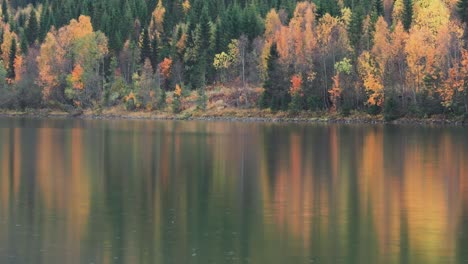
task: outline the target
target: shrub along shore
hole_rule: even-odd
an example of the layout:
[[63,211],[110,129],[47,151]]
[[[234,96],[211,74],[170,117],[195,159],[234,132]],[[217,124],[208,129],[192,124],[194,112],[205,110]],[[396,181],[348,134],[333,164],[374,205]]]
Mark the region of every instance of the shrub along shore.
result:
[[390,121],[386,121],[382,115],[372,115],[362,112],[354,112],[347,116],[322,112],[306,112],[296,115],[281,111],[275,113],[258,109],[253,109],[248,111],[239,109],[226,109],[223,111],[212,114],[198,111],[175,114],[170,112],[148,111],[129,112],[123,109],[119,110],[115,108],[109,108],[100,110],[89,110],[82,112],[67,112],[59,110],[48,109],[19,111],[17,110],[4,110],[0,111],[0,117],[17,118],[65,118],[88,119],[97,119],[108,120],[112,119],[123,120],[170,120],[215,121],[238,122],[261,122],[284,123],[311,123],[334,124],[399,124],[422,125],[447,125],[464,126],[468,125],[468,119],[462,116],[452,117],[439,116],[428,118],[405,117]]

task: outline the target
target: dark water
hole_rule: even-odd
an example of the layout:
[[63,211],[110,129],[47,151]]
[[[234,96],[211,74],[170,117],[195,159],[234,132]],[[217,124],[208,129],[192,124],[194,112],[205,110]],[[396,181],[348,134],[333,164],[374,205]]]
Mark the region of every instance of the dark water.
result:
[[468,129],[398,126],[265,124],[201,122],[109,121],[0,119],[0,263],[269,263],[468,263]]

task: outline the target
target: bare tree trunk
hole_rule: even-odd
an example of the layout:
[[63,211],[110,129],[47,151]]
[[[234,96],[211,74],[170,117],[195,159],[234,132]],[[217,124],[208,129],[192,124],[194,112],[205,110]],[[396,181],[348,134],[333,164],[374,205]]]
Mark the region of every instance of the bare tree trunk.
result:
[[327,82],[328,78],[326,64],[325,58],[323,58],[322,61],[324,73],[324,85],[323,98],[323,102],[325,107],[328,108],[328,104],[326,98],[327,98],[326,94],[328,90]]

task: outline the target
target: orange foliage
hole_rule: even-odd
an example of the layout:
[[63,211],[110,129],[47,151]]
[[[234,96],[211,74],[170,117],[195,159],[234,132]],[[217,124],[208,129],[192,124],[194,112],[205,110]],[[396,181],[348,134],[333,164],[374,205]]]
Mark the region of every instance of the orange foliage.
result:
[[294,58],[297,64],[302,65],[309,64],[307,60],[312,57],[311,55],[317,45],[317,41],[316,37],[314,33],[315,15],[316,9],[315,5],[309,2],[299,2],[295,8],[294,15],[289,24],[289,35],[292,40],[288,44],[292,46],[290,49],[294,54]]
[[279,54],[282,59],[286,59],[288,58],[290,53],[289,51],[290,45],[290,36],[288,28],[284,26],[282,26],[276,33],[276,37],[275,35],[277,45],[277,49]]
[[340,83],[340,81],[339,74],[337,74],[332,78],[333,82],[333,85],[331,89],[327,92],[330,94],[330,98],[332,102],[332,111],[336,111],[338,107],[340,96],[341,98],[342,89]]
[[292,76],[291,81],[290,94],[294,96],[295,95],[299,95],[303,96],[302,89],[302,77],[299,75],[297,74]]
[[402,22],[398,22],[394,28],[393,31],[390,36],[391,42],[390,49],[391,47],[390,54],[391,52],[390,58],[394,59],[405,54],[404,49],[408,38],[408,34],[404,29]]
[[269,13],[266,15],[265,22],[265,37],[267,40],[271,40],[279,29],[281,28],[282,24],[279,16],[275,9],[271,9]]
[[82,80],[82,76],[84,71],[81,65],[77,64],[74,68],[71,74],[71,79],[73,87],[73,88],[82,90],[84,87],[83,81]]
[[15,58],[14,66],[15,72],[15,81],[17,81],[21,80],[21,76],[22,76],[24,70],[23,65],[23,57],[21,55],[17,55]]
[[[49,99],[53,90],[59,88],[60,80],[72,73],[76,69],[75,78],[80,70],[89,69],[94,69],[98,63],[108,52],[107,43],[107,39],[102,32],[93,32],[93,28],[90,17],[84,16],[80,16],[78,20],[72,19],[69,24],[56,31],[53,27],[47,35],[40,49],[40,53],[37,59],[39,74],[37,82],[43,89],[43,95],[44,99]],[[73,68],[73,64],[79,65],[79,68]],[[76,84],[76,88],[80,89],[81,84]]]
[[165,79],[169,78],[171,74],[172,60],[169,58],[164,58],[164,60],[159,64],[161,72],[161,73]]
[[367,103],[371,105],[376,105],[380,106],[383,104],[384,96],[384,88],[383,84],[380,70],[376,65],[375,61],[372,58],[369,52],[365,51],[358,59],[358,71],[364,83],[364,86],[369,95]]
[[462,52],[462,56],[459,62],[454,65],[449,71],[448,77],[443,86],[438,89],[438,93],[439,92],[443,100],[443,105],[447,107],[451,107],[454,97],[455,93],[460,92],[458,93],[468,92],[468,50],[464,49]]
[[39,77],[38,84],[43,87],[43,94],[44,98],[48,98],[51,94],[53,88],[59,84],[58,78],[59,72],[58,66],[62,63],[63,57],[61,56],[56,56],[57,54],[61,55],[64,53],[62,48],[57,43],[56,35],[50,31],[46,37],[45,41],[41,46],[41,54],[37,59],[39,71]]
[[8,67],[10,58],[9,59],[10,54],[11,44],[14,37],[17,41],[17,43],[19,43],[17,35],[12,31],[10,31],[10,26],[7,24],[3,26],[3,41],[0,46],[1,50],[1,59],[3,60],[5,67]]
[[132,90],[128,95],[124,97],[124,101],[127,102],[131,100],[133,100],[133,102],[136,102],[137,101],[136,98],[135,94],[134,94]]
[[176,84],[176,87],[174,92],[174,96],[179,97],[182,95],[182,90],[180,85],[178,84]]
[[184,49],[185,49],[187,36],[184,32],[178,41],[177,40],[176,47],[178,52],[182,54]]
[[424,76],[431,76],[434,71],[435,53],[435,46],[433,41],[431,32],[427,28],[415,29],[417,28],[412,28],[407,42],[405,47],[405,51],[407,56],[408,70],[408,81],[413,82],[413,86],[416,92],[420,90],[424,83]]
[[390,42],[390,33],[388,29],[388,26],[386,22],[383,17],[379,17],[379,18],[375,26],[374,45],[371,52],[380,68],[381,72],[384,72],[388,60],[392,53],[390,52],[392,44]]

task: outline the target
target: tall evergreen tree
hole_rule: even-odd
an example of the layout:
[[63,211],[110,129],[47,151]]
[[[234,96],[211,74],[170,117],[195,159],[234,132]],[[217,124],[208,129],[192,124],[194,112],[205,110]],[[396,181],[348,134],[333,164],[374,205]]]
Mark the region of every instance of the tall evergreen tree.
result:
[[15,37],[14,39],[13,37],[10,49],[9,60],[7,76],[7,78],[14,79],[15,79],[16,75],[15,68],[15,62],[17,50],[17,45]]
[[28,23],[26,31],[26,34],[28,42],[30,45],[34,44],[37,38],[38,38],[39,30],[37,18],[35,10],[32,10],[31,13]]
[[242,15],[242,24],[241,22],[242,33],[247,35],[250,41],[251,40],[260,35],[264,32],[264,26],[263,22],[255,8],[254,4],[251,4],[245,8]]
[[146,27],[143,31],[141,39],[141,43],[140,45],[141,51],[140,56],[141,54],[140,63],[143,64],[147,58],[151,58],[151,53],[152,53],[148,30]]
[[23,54],[27,54],[28,52],[28,41],[26,33],[23,31],[22,30],[20,41],[20,45],[21,51]]
[[193,32],[191,32],[192,36],[193,42],[188,42],[188,46],[186,51],[184,55],[184,59],[187,76],[187,83],[191,89],[198,89],[204,87],[205,83],[206,69],[205,60],[200,58],[204,48],[202,45],[202,40],[201,27],[199,23]]
[[50,28],[51,24],[50,9],[49,11],[48,1],[45,2],[40,19],[39,33],[38,36],[39,41],[42,42],[45,38],[46,35]]
[[267,108],[269,107],[273,110],[286,109],[288,105],[290,100],[290,96],[288,92],[288,88],[289,86],[287,82],[284,78],[285,75],[279,63],[279,55],[276,43],[271,46],[267,61],[267,75],[263,85],[264,91],[260,100],[260,106],[263,108]]
[[468,24],[468,0],[459,0],[457,4],[457,10],[460,16],[461,21]]
[[404,27],[406,31],[409,31],[410,28],[412,23],[413,15],[413,1],[411,0],[404,0],[404,6],[402,22]]
[[361,38],[363,34],[363,22],[364,16],[362,8],[358,7],[352,13],[351,19],[348,30],[349,34],[349,37],[351,45],[357,50],[359,49],[359,45]]
[[9,20],[9,16],[8,9],[7,0],[3,0],[2,3],[2,10],[3,20],[6,24]]
[[151,53],[150,60],[153,70],[156,71],[159,59],[159,45],[157,37],[154,37],[152,41],[151,42]]
[[383,0],[375,0],[374,5],[374,9],[378,17],[379,16],[383,16],[384,14],[384,9]]

